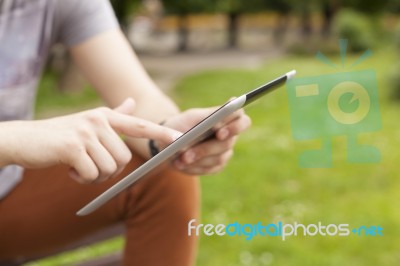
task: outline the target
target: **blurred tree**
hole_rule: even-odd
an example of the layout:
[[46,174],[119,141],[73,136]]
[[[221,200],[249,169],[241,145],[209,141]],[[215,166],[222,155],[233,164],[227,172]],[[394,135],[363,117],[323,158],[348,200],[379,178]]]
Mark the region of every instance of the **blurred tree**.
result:
[[275,42],[279,44],[282,41],[285,34],[287,30],[288,26],[289,15],[292,9],[291,1],[289,0],[268,0],[270,1],[265,1],[263,2],[267,5],[266,7],[267,9],[275,11],[278,15],[278,19],[276,27],[274,30],[274,38]]
[[339,7],[339,4],[340,0],[322,0],[320,4],[322,6],[320,6],[323,18],[321,33],[325,36],[330,36],[331,34],[332,29],[332,25],[334,17],[338,11]]
[[139,0],[111,0],[111,3],[119,23],[124,31],[127,29],[129,22],[129,18],[133,13],[134,11],[139,9],[143,1]]
[[390,12],[396,13],[400,13],[400,0],[389,0],[388,3],[386,10]]
[[348,7],[364,13],[373,14],[381,13],[388,5],[391,2],[398,2],[398,0],[341,0],[339,4],[343,7]]
[[400,8],[400,0],[378,0],[380,1],[372,0],[307,0],[311,5],[311,7],[314,6],[321,12],[323,18],[323,22],[322,29],[321,33],[326,36],[330,35],[332,27],[332,23],[335,16],[341,8],[350,8],[367,14],[374,15],[381,13],[391,4],[394,8],[396,1],[399,5]]
[[312,21],[311,17],[313,9],[317,9],[320,2],[325,0],[306,0],[299,2],[301,1],[291,0],[287,0],[288,4],[292,7],[292,10],[300,16],[300,21],[301,33],[303,38],[307,38],[311,35],[312,31]]
[[188,51],[188,42],[189,32],[188,23],[189,25],[188,16],[190,14],[204,12],[209,12],[213,10],[214,5],[214,1],[208,0],[163,0],[163,2],[166,13],[178,15],[178,45],[177,49],[179,52]]
[[312,10],[316,8],[320,3],[326,0],[305,0],[301,1],[291,0],[265,0],[263,5],[264,9],[268,9],[276,11],[280,16],[282,20],[283,17],[283,24],[278,24],[278,27],[276,29],[277,33],[275,35],[279,40],[284,33],[289,13],[293,12],[298,14],[300,18],[300,24],[302,36],[307,37],[312,33],[312,19],[311,21]]
[[[246,1],[236,0],[216,0],[215,4],[217,11],[227,14],[228,21],[227,32],[228,30],[227,45],[228,48],[236,48],[238,45],[238,37],[239,31],[240,17],[245,13],[258,12],[264,10],[271,8],[270,7],[269,3],[273,1],[263,0],[250,0]],[[275,0],[274,2],[279,2],[279,0]]]
[[216,7],[218,11],[222,11],[223,13],[227,14],[228,21],[227,32],[228,30],[227,45],[228,48],[236,48],[238,44],[238,40],[239,24],[240,16],[244,11],[244,6],[250,6],[253,0],[249,0],[249,2],[243,3],[243,1],[237,0],[218,0],[216,3]]

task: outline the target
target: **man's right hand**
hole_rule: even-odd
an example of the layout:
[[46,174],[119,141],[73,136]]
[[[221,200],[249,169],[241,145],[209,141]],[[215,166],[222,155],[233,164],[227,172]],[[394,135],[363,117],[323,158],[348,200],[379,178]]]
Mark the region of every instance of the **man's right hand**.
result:
[[70,166],[70,176],[79,182],[86,183],[104,180],[119,173],[130,160],[132,155],[129,149],[119,135],[120,133],[129,137],[152,139],[167,143],[171,142],[180,136],[180,132],[153,123],[133,116],[135,104],[132,99],[128,99],[115,109],[103,107],[61,117],[43,120],[31,121],[13,121],[0,123],[0,167],[10,164],[16,164],[26,168],[42,168],[58,164],[64,164]]

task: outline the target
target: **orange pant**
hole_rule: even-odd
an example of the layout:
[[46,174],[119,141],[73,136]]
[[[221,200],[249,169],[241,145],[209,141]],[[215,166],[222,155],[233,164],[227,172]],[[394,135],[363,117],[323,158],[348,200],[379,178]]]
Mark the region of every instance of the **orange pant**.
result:
[[83,217],[75,216],[75,212],[143,162],[136,157],[119,176],[113,179],[99,184],[83,185],[77,183],[67,176],[67,168],[60,166],[38,170],[26,170],[23,181],[10,194],[0,202],[0,261],[12,260],[19,257],[26,258],[45,255],[119,222],[123,222],[126,226],[126,244],[124,252],[124,265],[193,265],[196,253],[196,238],[187,234],[187,222],[194,218],[198,218],[199,212],[199,188],[197,178],[185,175],[166,166],[162,166],[153,173],[143,178],[134,185],[120,194],[105,205],[90,215]]

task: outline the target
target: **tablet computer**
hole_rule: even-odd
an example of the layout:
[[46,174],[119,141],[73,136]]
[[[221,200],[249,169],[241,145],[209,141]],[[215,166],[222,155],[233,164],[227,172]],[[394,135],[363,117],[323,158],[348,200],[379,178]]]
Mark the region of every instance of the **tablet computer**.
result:
[[249,92],[226,103],[181,136],[156,155],[147,161],[128,175],[115,184],[81,209],[76,214],[80,216],[88,215],[107,202],[119,193],[133,184],[145,175],[158,166],[183,150],[197,143],[210,137],[214,134],[213,127],[219,122],[231,114],[269,92],[280,85],[284,84],[286,80],[292,78],[296,73],[295,69],[284,75]]

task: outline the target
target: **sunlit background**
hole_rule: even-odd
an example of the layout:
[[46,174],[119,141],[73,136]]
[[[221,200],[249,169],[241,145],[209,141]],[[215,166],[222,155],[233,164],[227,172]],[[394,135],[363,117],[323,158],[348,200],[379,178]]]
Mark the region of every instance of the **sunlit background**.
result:
[[[377,147],[381,153],[381,162],[374,164],[352,164],[346,161],[347,143],[346,136],[333,137],[333,168],[301,168],[298,163],[298,155],[306,149],[320,145],[318,139],[304,142],[295,141],[292,134],[287,94],[284,87],[265,97],[247,110],[253,121],[253,126],[241,136],[231,163],[223,173],[202,178],[202,223],[224,223],[291,222],[335,224],[346,223],[355,226],[382,226],[384,235],[379,237],[351,235],[347,237],[297,236],[283,241],[279,238],[258,236],[249,241],[242,237],[201,237],[197,265],[353,265],[400,265],[400,170],[397,165],[400,158],[400,37],[400,0],[363,1],[359,0],[310,0],[306,1],[286,0],[193,0],[189,1],[169,0],[116,0],[112,3],[124,31],[148,71],[160,88],[176,100],[182,109],[219,105],[234,95],[238,95],[292,69],[296,69],[299,77],[372,69],[376,73],[382,126],[381,130],[360,135],[360,141]],[[38,94],[37,118],[47,117],[85,109],[102,103],[79,73],[63,47],[55,46]],[[29,265],[75,265],[91,259],[121,252],[124,239],[117,237],[105,242],[47,259]],[[338,39],[348,39],[347,60],[342,67]],[[318,60],[315,56],[319,51],[341,68],[335,68]],[[373,54],[354,68],[349,67],[369,48]]]

